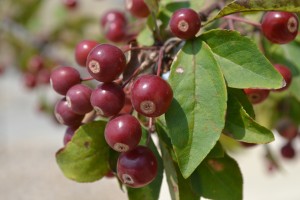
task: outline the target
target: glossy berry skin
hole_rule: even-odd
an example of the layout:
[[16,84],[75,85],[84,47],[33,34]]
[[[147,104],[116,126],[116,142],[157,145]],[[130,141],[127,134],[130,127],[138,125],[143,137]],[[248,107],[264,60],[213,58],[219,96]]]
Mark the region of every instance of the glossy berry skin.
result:
[[261,24],[262,32],[267,39],[274,43],[281,44],[285,44],[290,42],[294,40],[296,36],[297,36],[299,23],[297,15],[293,13],[276,11],[271,11],[273,12],[267,12],[264,16]]
[[126,29],[126,25],[122,24],[124,23],[120,21],[115,21],[117,22],[113,22],[106,24],[106,26],[104,28],[104,33],[106,38],[111,41],[116,43],[124,41],[127,35]]
[[149,9],[144,0],[125,0],[125,6],[128,11],[134,16],[138,18],[143,18],[147,17],[150,13]]
[[172,101],[173,97],[173,92],[169,84],[159,76],[151,75],[143,75],[136,80],[133,85],[131,91],[131,101],[134,108],[137,112],[145,116],[150,117],[157,117],[165,113],[168,109]]
[[81,115],[83,115],[93,110],[93,108],[90,102],[90,98],[92,93],[92,89],[82,84],[78,84],[73,86],[68,90],[68,91],[66,95],[66,99],[68,103],[68,105],[74,113]]
[[89,54],[87,60],[87,67],[88,71],[92,77],[101,82],[111,82],[117,78],[118,78],[121,73],[122,73],[126,66],[126,59],[124,54],[118,47],[108,44],[100,44],[95,47]]
[[56,103],[54,113],[56,118],[60,124],[63,124],[69,126],[78,126],[80,125],[82,120],[83,120],[84,115],[79,115],[73,112],[68,106],[68,104],[65,98],[62,99]]
[[157,164],[157,160],[155,156],[152,151],[148,148],[143,146],[139,146],[131,151],[121,153],[118,159],[117,164],[117,172],[118,176],[122,183],[130,187],[135,188],[139,188],[145,186],[154,180],[157,175],[157,171],[158,167]]
[[68,126],[64,135],[63,142],[64,146],[65,145],[69,142],[70,142],[72,138],[75,133],[75,132],[77,129],[78,128],[69,127]]
[[244,91],[247,96],[249,100],[252,104],[258,104],[264,101],[269,95],[270,91],[265,89],[254,89],[250,88],[248,89],[244,89]]
[[289,159],[293,159],[295,157],[296,153],[294,147],[293,147],[291,142],[289,142],[286,144],[282,147],[281,146],[280,152],[283,158]]
[[187,8],[183,8],[174,12],[170,20],[169,25],[172,33],[177,37],[183,39],[189,39],[194,38],[200,29],[201,25],[201,20],[198,14],[198,13],[191,9]]
[[101,25],[103,28],[107,25],[106,24],[110,23],[114,23],[114,22],[118,21],[124,24],[125,25],[127,24],[127,20],[124,13],[120,11],[116,10],[110,10],[106,12],[101,18]]
[[88,55],[93,48],[98,45],[98,42],[93,40],[83,40],[76,45],[75,50],[75,59],[78,65],[79,65],[85,68]]
[[277,71],[282,75],[286,83],[287,84],[283,87],[279,89],[271,90],[274,91],[278,91],[278,92],[286,90],[290,86],[292,79],[292,74],[289,68],[283,65],[279,64],[275,64],[274,66]]
[[96,89],[92,91],[91,98],[90,97],[91,104],[98,114],[99,114],[106,117],[114,116],[114,115],[118,114],[124,105],[125,98],[125,94],[120,86],[113,82],[109,83],[104,83],[99,85]]
[[141,139],[142,133],[142,131],[141,126],[139,122],[134,116],[127,114],[123,115],[122,115],[112,118],[107,124],[104,132],[106,141],[109,145],[112,148],[116,151],[120,152],[124,152],[129,151],[135,148],[139,143]]
[[55,68],[52,72],[50,78],[50,82],[54,90],[58,93],[62,95],[66,95],[67,91],[74,85],[79,84],[81,81],[79,72],[75,69],[71,67],[66,66],[62,66],[62,67]]

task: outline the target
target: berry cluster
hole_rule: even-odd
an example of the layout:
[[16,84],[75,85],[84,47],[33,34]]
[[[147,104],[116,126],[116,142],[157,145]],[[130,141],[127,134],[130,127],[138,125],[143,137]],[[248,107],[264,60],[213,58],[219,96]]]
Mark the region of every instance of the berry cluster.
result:
[[127,81],[121,86],[122,78],[122,74],[127,66],[126,57],[122,50],[113,45],[107,44],[98,44],[96,41],[84,40],[77,45],[75,51],[75,59],[80,66],[85,66],[88,72],[92,76],[88,80],[94,79],[99,82],[98,86],[93,89],[83,84],[79,72],[75,68],[67,66],[61,66],[56,68],[52,71],[50,81],[53,88],[58,94],[65,95],[62,99],[58,101],[55,107],[55,115],[58,121],[68,127],[65,133],[64,140],[65,145],[71,140],[76,130],[83,122],[84,117],[88,114],[94,112],[99,116],[109,118],[104,134],[107,144],[116,151],[121,153],[117,163],[117,172],[118,176],[123,183],[131,187],[141,187],[150,183],[156,177],[157,171],[157,161],[155,156],[151,150],[147,147],[139,145],[142,134],[142,127],[138,118],[132,115],[132,107],[141,115],[152,118],[157,117],[165,113],[168,109],[173,98],[173,93],[169,84],[160,77],[152,74],[140,75],[132,83]]

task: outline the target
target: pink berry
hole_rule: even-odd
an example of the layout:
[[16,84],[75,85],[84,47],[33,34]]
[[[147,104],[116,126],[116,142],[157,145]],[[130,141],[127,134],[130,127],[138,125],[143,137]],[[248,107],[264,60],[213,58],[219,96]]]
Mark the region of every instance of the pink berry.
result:
[[293,159],[295,157],[296,153],[294,147],[293,147],[291,142],[288,142],[288,143],[283,146],[282,146],[280,151],[283,158],[289,159]]
[[143,18],[148,17],[148,16],[150,13],[149,9],[144,0],[125,0],[125,6],[128,11],[134,16],[138,18]]
[[54,90],[58,93],[62,95],[65,95],[69,89],[70,88],[74,85],[79,84],[81,81],[79,72],[75,69],[71,67],[65,66],[61,67],[58,67],[53,70],[50,77],[50,82]]
[[90,98],[92,93],[92,89],[82,84],[78,84],[73,86],[67,91],[66,98],[68,105],[74,113],[81,115],[83,115],[93,110],[93,108],[90,102]]
[[77,63],[78,64],[83,67],[87,66],[86,65],[87,57],[90,52],[94,47],[98,45],[98,43],[97,41],[89,40],[84,40],[82,41],[76,45],[75,52],[75,59]]
[[119,21],[124,24],[126,25],[127,24],[127,20],[124,13],[120,11],[116,10],[110,10],[106,12],[101,18],[101,26],[104,28],[105,27],[107,23],[113,23],[117,21]]

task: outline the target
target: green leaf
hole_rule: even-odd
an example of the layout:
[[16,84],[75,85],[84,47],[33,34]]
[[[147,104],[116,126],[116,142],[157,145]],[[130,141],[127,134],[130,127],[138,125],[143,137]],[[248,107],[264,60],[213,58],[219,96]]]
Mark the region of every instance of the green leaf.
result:
[[106,122],[100,121],[95,121],[82,126],[77,130],[72,139],[66,146],[65,148],[59,150],[56,154],[56,160],[59,166],[66,177],[70,179],[74,180],[78,182],[92,182],[100,179],[110,170],[109,165],[109,147],[106,142],[104,136],[104,131]]
[[212,158],[219,158],[224,157],[225,152],[220,142],[217,142],[213,149],[211,150],[207,156],[207,157]]
[[[163,176],[163,164],[162,159],[158,152],[156,147],[152,140],[150,140],[149,147],[155,155],[157,159],[158,163],[158,173],[155,179],[148,185],[144,187],[140,188],[133,188],[127,187],[128,196],[129,200],[158,200],[160,192]],[[140,144],[140,145],[144,145],[146,144],[147,136],[147,130],[143,129],[143,133],[142,140]]]
[[273,66],[264,56],[259,50],[255,44],[249,38],[242,36],[238,32],[234,31],[222,30],[211,30],[201,35],[201,39],[207,43],[211,49],[215,58],[218,62],[221,67],[226,80],[229,87],[238,88],[267,88],[265,89],[281,88],[284,82],[282,76],[275,70]]
[[268,143],[274,140],[274,136],[272,132],[268,129],[258,124],[258,123],[254,121],[254,119],[249,116],[243,107],[238,98],[235,97],[235,95],[229,92],[227,106],[227,110],[226,121],[224,131],[224,133],[226,133],[230,136],[238,140],[249,143]]
[[151,29],[150,30],[149,26],[147,26],[138,34],[137,39],[138,43],[143,46],[152,46],[154,43],[155,42],[153,37],[153,33]]
[[298,0],[263,0],[265,1],[259,0],[236,0],[226,6],[218,13],[216,17],[212,18],[215,19],[220,18],[220,17],[235,13],[241,12],[258,11],[278,10],[282,11],[293,12],[300,12],[300,1]]
[[[195,40],[187,41],[176,57],[172,64],[169,80],[174,92],[174,100],[165,116],[171,140],[174,145],[174,149],[176,154],[180,169],[184,178],[189,177],[192,173],[212,149],[219,138],[225,123],[225,118],[226,102],[227,98],[225,82],[219,66],[214,57],[209,46],[197,37]],[[178,129],[187,131],[180,133],[175,131]],[[185,143],[180,143],[181,138]]]
[[202,196],[209,199],[222,200],[241,200],[243,196],[243,182],[242,175],[237,162],[226,154],[223,158],[216,158],[212,159],[212,158],[207,159],[203,162],[201,164],[197,169],[192,175],[191,177],[194,189]]
[[174,161],[173,160],[170,151],[172,151],[173,150],[169,149],[167,145],[162,142],[160,142],[161,151],[162,153],[162,157],[166,174],[167,181],[169,188],[170,193],[172,200],[188,199],[189,200],[199,200],[200,196],[200,195],[196,194],[192,189],[190,178],[184,179],[181,174],[178,167]]
[[243,90],[240,89],[228,88],[228,93],[232,95],[238,100],[241,105],[245,110],[246,112],[251,118],[255,119],[255,113],[253,107],[253,106],[250,102],[247,96],[243,91]]

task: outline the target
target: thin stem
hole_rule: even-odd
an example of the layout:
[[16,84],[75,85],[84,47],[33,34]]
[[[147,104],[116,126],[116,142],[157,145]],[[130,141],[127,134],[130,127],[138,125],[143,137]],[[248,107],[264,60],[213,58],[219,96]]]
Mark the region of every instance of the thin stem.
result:
[[232,19],[227,19],[230,31],[231,30],[235,30],[234,24]]
[[155,131],[154,128],[153,124],[154,126],[154,121],[155,119],[151,117],[149,119],[148,130],[147,134],[148,133],[147,137],[146,144],[148,147],[151,138],[151,134]]
[[142,65],[140,65],[133,73],[123,84],[122,87],[123,88],[135,77],[139,74],[138,73],[142,70]]
[[251,21],[244,18],[239,17],[231,15],[227,16],[224,16],[224,19],[228,19],[241,22],[249,24],[259,28],[261,28],[261,24],[260,23]]
[[165,47],[162,47],[159,52],[158,59],[158,63],[157,74],[155,75],[160,76],[162,66],[163,54],[165,49],[163,48]]
[[85,78],[81,79],[82,82],[85,81],[95,80],[94,79],[93,77],[87,77],[89,78]]
[[136,46],[138,47],[130,47],[124,50],[123,49],[123,53],[125,53],[129,51],[136,50],[156,50],[160,47],[156,46],[146,47]]
[[161,37],[159,28],[157,24],[157,20],[154,12],[151,12],[151,15],[153,19],[155,27],[155,32],[156,36],[159,41],[162,41],[162,37]]

